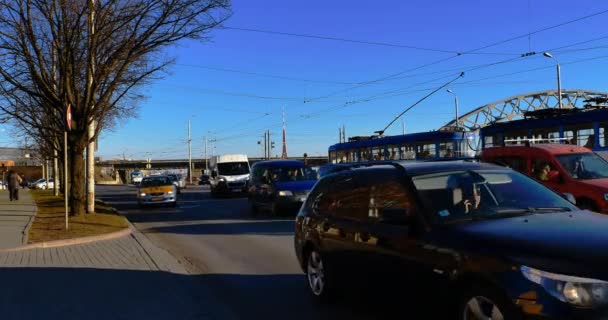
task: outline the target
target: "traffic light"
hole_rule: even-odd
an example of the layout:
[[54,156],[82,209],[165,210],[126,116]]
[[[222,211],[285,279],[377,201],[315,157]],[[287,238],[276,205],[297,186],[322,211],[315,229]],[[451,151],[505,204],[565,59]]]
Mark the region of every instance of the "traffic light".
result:
[[271,148],[274,149],[275,147],[275,143],[273,140],[271,143]]

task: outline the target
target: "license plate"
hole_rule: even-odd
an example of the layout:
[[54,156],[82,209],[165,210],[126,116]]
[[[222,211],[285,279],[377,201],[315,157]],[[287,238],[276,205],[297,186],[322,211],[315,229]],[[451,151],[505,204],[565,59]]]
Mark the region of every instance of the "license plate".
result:
[[153,196],[152,201],[163,201],[164,199],[164,197],[154,197]]
[[241,192],[241,189],[232,189],[232,192]]

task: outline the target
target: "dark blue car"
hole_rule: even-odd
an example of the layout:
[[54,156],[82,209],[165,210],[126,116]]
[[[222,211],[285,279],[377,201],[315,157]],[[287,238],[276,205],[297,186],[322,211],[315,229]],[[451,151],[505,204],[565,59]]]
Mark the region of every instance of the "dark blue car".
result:
[[292,160],[271,160],[256,163],[252,168],[252,173],[249,185],[248,196],[252,213],[256,214],[261,210],[270,211],[275,216],[284,213],[291,212],[295,213],[299,209],[317,180],[317,174],[305,166],[303,162]]

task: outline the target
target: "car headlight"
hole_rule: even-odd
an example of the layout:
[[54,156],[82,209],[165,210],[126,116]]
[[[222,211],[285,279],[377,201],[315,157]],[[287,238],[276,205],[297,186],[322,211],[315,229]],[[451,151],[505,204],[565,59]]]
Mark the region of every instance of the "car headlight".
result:
[[140,197],[142,197],[146,196],[146,193],[142,193],[144,192],[140,193]]
[[604,198],[607,202],[608,200],[608,194],[604,194]]
[[522,265],[521,270],[522,274],[529,280],[543,287],[548,293],[562,301],[574,305],[582,307],[591,307],[608,304],[608,282],[600,280],[552,273],[532,268]]
[[173,191],[168,191],[167,194],[173,194]]
[[226,179],[222,177],[221,177],[217,179],[219,180],[217,181],[222,182],[226,182]]
[[279,196],[293,196],[293,193],[291,191],[287,190],[282,190],[280,191],[279,192]]

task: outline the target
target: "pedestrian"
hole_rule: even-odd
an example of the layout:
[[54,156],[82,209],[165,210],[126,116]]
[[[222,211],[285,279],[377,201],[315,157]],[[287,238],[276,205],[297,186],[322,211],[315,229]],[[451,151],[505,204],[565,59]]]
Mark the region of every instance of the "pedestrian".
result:
[[9,172],[8,181],[9,197],[10,201],[14,201],[13,200],[17,201],[18,197],[19,187],[22,181],[21,177],[15,172],[15,171],[11,170]]

